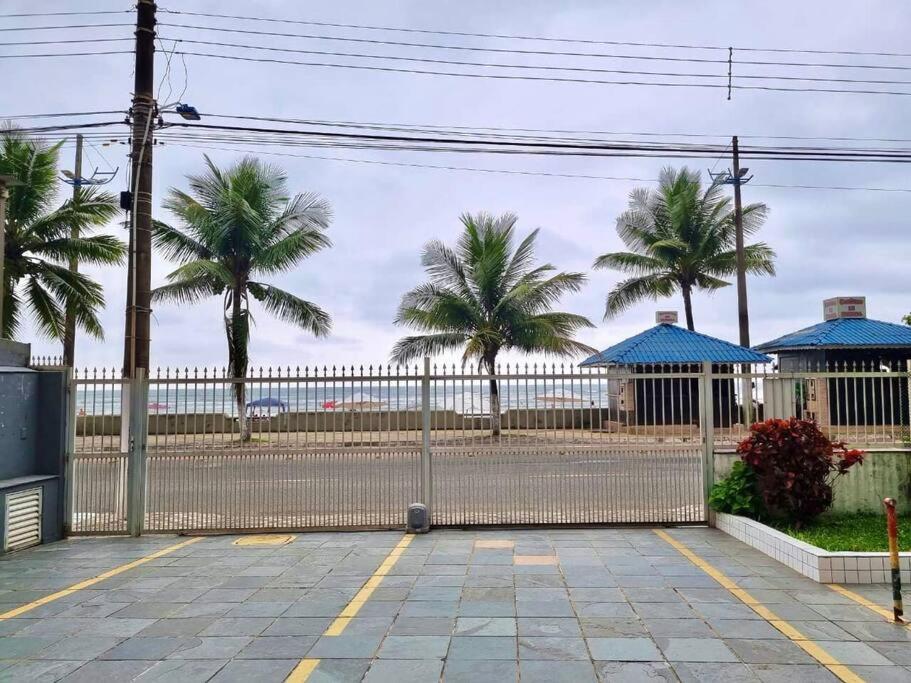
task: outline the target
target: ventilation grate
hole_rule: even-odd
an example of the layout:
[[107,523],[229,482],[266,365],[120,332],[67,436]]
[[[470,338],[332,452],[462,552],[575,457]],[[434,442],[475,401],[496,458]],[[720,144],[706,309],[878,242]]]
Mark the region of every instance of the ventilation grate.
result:
[[11,493],[6,496],[6,506],[4,540],[4,550],[9,551],[22,549],[39,544],[41,540],[42,487]]

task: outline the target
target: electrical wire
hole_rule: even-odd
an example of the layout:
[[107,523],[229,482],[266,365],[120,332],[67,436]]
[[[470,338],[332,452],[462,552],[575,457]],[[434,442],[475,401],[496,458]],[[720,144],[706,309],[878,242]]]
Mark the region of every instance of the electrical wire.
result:
[[45,30],[77,29],[92,28],[130,27],[135,24],[127,23],[105,23],[97,24],[79,24],[73,25],[51,26],[15,27],[4,27],[0,28],[0,32],[36,31]]
[[167,9],[163,7],[162,12],[179,15],[221,19],[230,19],[285,24],[293,24],[336,28],[468,37],[550,42],[677,49],[724,51],[731,49],[741,52],[761,52],[807,54],[894,57],[911,57],[911,53],[876,51],[806,49],[800,48],[771,48],[740,46],[735,46],[619,41],[543,36],[532,36],[512,34],[485,33],[461,31],[421,29],[416,28],[325,22],[243,15],[228,15]]
[[80,52],[58,53],[31,53],[15,55],[0,55],[0,59],[35,58],[64,57],[87,56],[109,55],[122,54],[133,54],[133,51],[127,50],[125,51],[96,51]]
[[[235,61],[360,70],[463,78],[592,84],[651,86],[662,87],[727,89],[728,85],[719,83],[619,80],[593,79],[547,76],[530,76],[506,74],[486,74],[440,71],[425,69],[410,69],[387,66],[306,61],[248,57],[190,51],[182,51],[177,54]],[[732,89],[783,92],[886,95],[911,96],[911,91],[821,88],[813,87],[798,87],[763,85],[732,85]]]
[[29,45],[83,44],[94,43],[113,42],[134,41],[133,37],[126,37],[122,38],[106,38],[84,39],[51,40],[47,41],[24,41],[6,42],[0,43],[0,47],[9,47]]
[[24,114],[18,115],[0,115],[0,119],[21,119],[44,118],[65,118],[81,116],[107,115],[112,114],[127,113],[123,110],[107,110],[105,111],[71,112],[55,113]]
[[[433,44],[350,37],[345,37],[257,30],[162,22],[160,26],[193,30],[201,30],[273,37],[279,37],[348,42],[431,49],[437,49],[504,54],[513,54],[621,59],[672,62],[729,64],[729,58],[712,58],[619,54],[592,52],[537,50]],[[737,60],[735,64],[742,65],[809,67],[875,69],[911,70],[911,65],[883,65],[807,62],[794,62],[763,60]]]
[[[717,79],[726,83],[728,79],[727,73],[705,73],[650,71],[567,66],[517,64],[450,60],[394,55],[383,55],[330,51],[312,50],[186,39],[168,39],[174,41],[175,48],[178,43],[286,53],[397,61],[458,66],[528,70],[561,71],[593,73],[603,73],[627,75]],[[778,80],[808,82],[839,83],[877,85],[911,85],[911,80],[876,79],[862,79],[782,75],[741,74],[736,76],[736,80]]]
[[[352,163],[360,164],[427,169],[527,176],[554,177],[560,178],[632,182],[658,182],[655,178],[609,176],[506,169],[499,169],[389,161],[370,159],[362,159],[281,152],[263,151],[257,150],[257,154]],[[784,189],[843,190],[880,192],[911,193],[911,188],[893,188],[774,184],[751,183],[752,187]],[[249,154],[252,150],[222,147],[211,145],[197,145],[182,143],[169,143],[168,146],[195,149],[225,151]]]
[[0,18],[28,18],[41,17],[64,16],[78,16],[101,15],[106,15],[128,13],[133,13],[133,10],[99,10],[95,11],[68,11],[56,12],[0,14]]

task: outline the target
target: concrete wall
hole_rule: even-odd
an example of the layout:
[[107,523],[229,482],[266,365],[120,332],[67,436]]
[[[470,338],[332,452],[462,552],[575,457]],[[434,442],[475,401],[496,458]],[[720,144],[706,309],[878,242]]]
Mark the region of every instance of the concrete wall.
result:
[[[863,465],[852,468],[847,474],[836,481],[833,512],[879,512],[883,510],[882,501],[886,496],[896,498],[901,515],[911,515],[911,449],[898,450],[868,451]],[[733,463],[739,456],[733,453],[715,453],[715,482],[727,476]]]
[[[252,422],[252,432],[347,432],[396,430],[409,431],[421,429],[422,414],[419,410],[397,411],[314,411],[286,413]],[[511,409],[504,412],[501,421],[502,428],[523,429],[578,429],[601,425],[602,411],[598,409],[582,408],[558,409]],[[235,418],[219,413],[159,414],[151,413],[149,417],[149,435],[156,435],[229,433],[237,430]],[[78,436],[108,436],[121,434],[121,420],[119,415],[85,415],[77,417],[76,432]],[[452,410],[432,410],[431,415],[431,429],[486,429],[491,421],[486,417],[461,415]],[[609,413],[605,408],[603,415],[606,420]]]

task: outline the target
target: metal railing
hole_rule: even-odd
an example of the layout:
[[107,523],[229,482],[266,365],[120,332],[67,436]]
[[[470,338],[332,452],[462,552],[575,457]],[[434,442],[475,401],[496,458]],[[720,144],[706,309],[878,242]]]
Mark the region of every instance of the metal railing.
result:
[[[908,391],[911,378],[906,368],[842,368],[784,373],[765,367],[662,365],[582,370],[569,365],[541,364],[504,365],[493,376],[472,368],[428,363],[424,366],[386,366],[259,369],[241,380],[212,369],[156,370],[142,391],[146,422],[139,445],[129,439],[131,383],[112,371],[75,372],[72,527],[78,533],[125,532],[129,493],[142,501],[143,516],[134,524],[153,531],[318,528],[388,528],[402,525],[409,502],[430,502],[434,524],[623,523],[691,523],[706,519],[705,492],[712,479],[711,459],[715,449],[732,449],[747,435],[751,421],[793,415],[817,420],[831,437],[860,447],[909,445]],[[130,456],[141,457],[141,489],[130,488]]]

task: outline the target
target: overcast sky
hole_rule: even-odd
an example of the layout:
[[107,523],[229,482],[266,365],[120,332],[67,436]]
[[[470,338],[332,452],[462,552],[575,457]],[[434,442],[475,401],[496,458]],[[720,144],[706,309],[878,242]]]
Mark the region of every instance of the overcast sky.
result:
[[[596,255],[622,248],[614,224],[636,182],[555,178],[394,167],[286,157],[265,157],[287,170],[291,191],[317,191],[333,204],[332,248],[313,257],[273,282],[323,306],[334,317],[333,335],[319,341],[256,310],[250,359],[254,365],[386,363],[392,343],[403,333],[391,324],[402,293],[425,279],[419,261],[422,244],[435,237],[451,243],[458,234],[460,212],[516,212],[521,234],[540,227],[539,256],[562,269],[588,272]],[[187,58],[189,78],[183,98],[203,112],[341,120],[638,132],[645,131],[753,135],[908,137],[911,97],[737,91],[729,102],[721,90],[467,79]],[[613,40],[818,49],[907,51],[911,4],[895,2],[582,2],[319,2],[216,0],[178,3],[181,9],[404,27]],[[754,344],[822,320],[822,299],[837,295],[866,295],[870,317],[896,322],[911,309],[911,245],[908,221],[911,193],[768,189],[757,184],[802,184],[911,188],[908,165],[746,161],[756,178],[744,190],[745,201],[767,202],[772,212],[759,236],[777,250],[778,277],[748,279],[752,337]],[[0,114],[125,109],[130,101],[132,56],[116,55],[47,60],[4,61]],[[569,159],[317,149],[314,154],[365,159],[640,178],[655,178],[663,165],[687,163],[704,172],[713,160]],[[161,304],[154,309],[152,365],[222,365],[227,360],[219,297],[189,307]],[[614,319],[602,321],[605,296],[620,275],[598,270],[581,293],[565,298],[561,308],[590,317],[598,325],[579,339],[601,349],[653,324],[655,309],[682,309],[680,298],[643,303]],[[125,271],[111,268],[98,273],[109,303],[102,316],[107,335],[105,342],[78,339],[77,364],[118,366],[121,362]],[[184,174],[202,169],[202,150],[166,146],[155,149],[156,218],[171,220],[158,206],[167,187],[185,187]],[[731,340],[737,339],[736,297],[732,286],[712,296],[696,294],[694,308],[697,330]],[[73,2],[3,1],[2,12],[73,10]],[[503,40],[417,36],[449,44],[505,46]],[[59,353],[58,345],[34,337],[26,326],[35,353]],[[125,167],[125,146],[102,148],[111,164]],[[175,266],[156,256],[153,287]],[[225,166],[241,156],[235,151],[211,151],[215,163]],[[86,9],[121,9],[127,2],[97,2],[79,5]],[[184,89],[183,67],[172,68],[171,88]],[[308,29],[334,35],[364,36],[353,30]],[[63,167],[71,167],[70,146],[64,150]],[[162,36],[177,36],[177,29],[161,27]],[[109,35],[129,35],[129,29],[111,29]],[[122,190],[122,172],[111,189]]]

